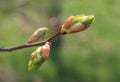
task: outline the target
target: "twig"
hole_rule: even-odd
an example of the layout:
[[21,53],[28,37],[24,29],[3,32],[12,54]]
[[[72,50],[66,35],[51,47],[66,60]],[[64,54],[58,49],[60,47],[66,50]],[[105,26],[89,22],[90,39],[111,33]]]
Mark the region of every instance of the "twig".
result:
[[60,35],[60,32],[58,32],[52,36],[48,39],[46,41],[40,42],[29,44],[25,44],[17,46],[11,47],[0,47],[0,51],[8,51],[8,52],[16,50],[30,47],[43,45],[47,42],[49,42],[53,40],[55,38]]

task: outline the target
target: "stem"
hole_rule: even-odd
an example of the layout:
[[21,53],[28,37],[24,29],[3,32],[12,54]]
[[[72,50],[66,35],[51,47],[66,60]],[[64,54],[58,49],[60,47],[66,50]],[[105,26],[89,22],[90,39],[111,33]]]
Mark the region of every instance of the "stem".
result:
[[47,40],[46,41],[50,42],[52,40],[56,37],[60,35],[60,32],[58,32],[52,36]]
[[60,32],[58,32],[52,36],[45,41],[36,43],[29,44],[25,44],[17,46],[11,47],[0,47],[0,51],[8,51],[8,52],[16,50],[30,47],[43,45],[47,42],[53,41],[52,40],[60,35]]

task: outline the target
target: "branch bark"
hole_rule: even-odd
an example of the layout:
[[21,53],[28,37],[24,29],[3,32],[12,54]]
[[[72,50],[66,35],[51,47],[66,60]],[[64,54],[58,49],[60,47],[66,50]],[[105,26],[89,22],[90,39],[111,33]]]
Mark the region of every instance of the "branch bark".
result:
[[0,51],[5,51],[3,52],[7,51],[5,52],[9,51],[8,52],[21,49],[30,47],[43,45],[47,42],[53,41],[52,40],[60,35],[60,32],[58,32],[46,40],[42,42],[40,42],[29,44],[25,44],[17,46],[11,47],[0,47]]

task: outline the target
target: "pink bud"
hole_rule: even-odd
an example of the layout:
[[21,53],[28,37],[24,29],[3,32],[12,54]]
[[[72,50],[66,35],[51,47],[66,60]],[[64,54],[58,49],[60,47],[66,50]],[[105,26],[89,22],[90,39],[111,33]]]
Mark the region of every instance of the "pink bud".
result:
[[74,16],[70,16],[65,22],[63,25],[65,26],[63,27],[67,29],[70,28],[72,26],[74,18]]
[[35,31],[30,38],[27,43],[28,44],[32,43],[37,42],[40,40],[40,41],[43,40],[48,29],[44,27],[45,28],[40,28]]
[[27,44],[29,44],[35,42],[39,40],[39,37],[37,32],[34,32],[31,37],[28,41]]
[[50,50],[50,43],[48,42],[46,42],[45,45],[44,44],[41,48],[42,56],[45,60],[48,58]]
[[70,28],[73,24],[74,20],[74,16],[70,16],[65,22],[62,26],[61,24],[61,27],[59,29],[61,34],[66,34],[66,30],[70,29]]

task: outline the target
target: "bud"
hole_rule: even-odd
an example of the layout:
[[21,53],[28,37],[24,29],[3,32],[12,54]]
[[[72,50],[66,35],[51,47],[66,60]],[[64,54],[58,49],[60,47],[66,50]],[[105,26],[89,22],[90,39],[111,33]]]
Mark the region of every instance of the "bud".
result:
[[46,60],[48,58],[50,51],[50,43],[49,42],[45,42],[47,43],[41,47],[42,57]]
[[50,43],[48,42],[46,42],[45,45],[42,46],[37,48],[36,51],[35,51],[31,54],[31,58],[28,63],[28,70],[34,70],[39,68],[45,61],[48,57],[49,56],[50,48]]
[[31,54],[31,58],[28,63],[28,70],[34,70],[39,68],[44,62],[43,58],[42,60],[41,51],[41,47],[40,47],[35,50],[37,51],[35,51]]
[[61,26],[60,31],[61,34],[68,34],[73,33],[80,32],[88,28],[94,20],[94,15],[90,15],[86,16],[83,14],[75,16],[70,16],[65,23]]
[[70,29],[68,28],[71,27],[73,23],[74,19],[74,16],[70,16],[65,22],[64,24],[63,24],[66,29]]
[[30,38],[27,43],[28,44],[32,43],[43,40],[48,29],[49,28],[43,27],[45,28],[40,28],[35,31]]

